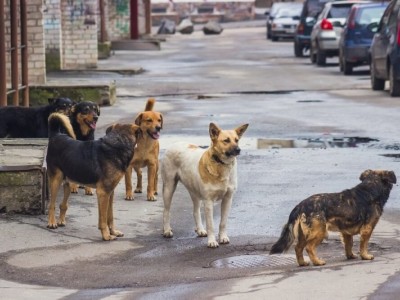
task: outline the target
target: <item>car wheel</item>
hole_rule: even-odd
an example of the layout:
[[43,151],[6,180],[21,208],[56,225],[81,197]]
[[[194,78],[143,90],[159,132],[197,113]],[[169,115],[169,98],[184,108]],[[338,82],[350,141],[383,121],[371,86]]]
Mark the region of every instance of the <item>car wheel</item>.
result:
[[302,57],[303,55],[303,47],[295,41],[294,44],[294,53],[296,57]]
[[316,57],[316,62],[318,66],[325,66],[326,62],[326,56],[325,52],[318,47],[317,46],[316,52],[317,50]]
[[378,91],[379,90],[384,90],[385,84],[385,80],[378,78],[377,78],[375,73],[376,73],[373,63],[371,59],[370,70],[371,86],[372,90]]
[[271,34],[271,40],[274,41],[278,41],[279,38],[275,36],[272,36]]
[[310,51],[309,49],[310,53],[310,59],[312,64],[316,63],[316,57],[313,50],[312,46],[310,44]]
[[346,61],[344,57],[343,60],[343,64],[342,62],[343,67],[343,71],[345,75],[351,75],[353,71],[353,64],[350,64],[352,63]]
[[396,76],[393,65],[391,63],[390,67],[389,76],[389,90],[390,94],[392,97],[396,97],[400,96],[400,80],[396,79]]

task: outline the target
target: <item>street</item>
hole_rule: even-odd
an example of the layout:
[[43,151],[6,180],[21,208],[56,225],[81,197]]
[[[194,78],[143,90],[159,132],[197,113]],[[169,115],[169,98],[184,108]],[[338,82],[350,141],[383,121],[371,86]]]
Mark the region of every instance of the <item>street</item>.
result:
[[[146,194],[135,194],[135,201],[125,201],[124,179],[120,182],[115,192],[114,216],[117,227],[126,235],[112,242],[103,242],[97,228],[97,202],[95,196],[85,196],[82,189],[71,197],[67,218],[67,226],[56,230],[47,229],[47,216],[0,215],[0,224],[3,230],[0,240],[0,294],[6,299],[191,299],[376,299],[398,299],[400,272],[400,191],[398,185],[394,186],[382,217],[371,238],[369,248],[375,259],[371,261],[347,260],[339,236],[335,232],[317,249],[328,264],[321,267],[297,267],[293,247],[286,254],[269,256],[268,251],[277,238],[295,204],[313,194],[338,192],[358,185],[360,173],[367,169],[392,169],[400,177],[399,156],[400,99],[390,97],[387,91],[371,91],[368,67],[356,68],[351,76],[340,74],[337,58],[330,58],[325,68],[312,65],[308,57],[294,58],[292,41],[271,42],[265,39],[265,27],[226,28],[220,36],[205,36],[200,30],[188,35],[167,36],[159,51],[116,52],[113,56],[100,62],[99,70],[48,74],[48,80],[93,80],[107,78],[117,83],[117,104],[102,109],[95,137],[100,138],[111,123],[132,123],[138,113],[143,110],[148,97],[156,97],[155,109],[163,114],[164,124],[160,138],[161,158],[167,146],[177,140],[206,146],[210,144],[208,129],[210,121],[225,129],[232,129],[249,122],[249,127],[240,142],[242,151],[238,159],[238,187],[229,216],[227,227],[230,243],[215,249],[207,249],[207,239],[196,237],[190,196],[180,184],[172,201],[171,220],[174,237],[166,240],[162,235],[162,182],[159,178],[158,201],[146,202]],[[214,210],[215,228],[219,225],[220,205],[216,204]],[[144,73],[132,75],[122,71],[140,66]],[[355,237],[355,253],[359,252],[359,238]],[[145,191],[147,177],[144,169]]]

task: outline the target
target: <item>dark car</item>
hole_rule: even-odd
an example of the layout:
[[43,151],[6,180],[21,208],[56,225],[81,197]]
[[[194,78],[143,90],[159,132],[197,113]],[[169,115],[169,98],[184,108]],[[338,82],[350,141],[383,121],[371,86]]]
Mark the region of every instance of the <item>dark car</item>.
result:
[[303,50],[308,50],[310,46],[310,37],[313,26],[320,12],[323,10],[324,6],[329,0],[305,0],[303,4],[303,8],[300,16],[300,20],[294,37],[294,53],[296,57],[303,57]]
[[380,20],[384,11],[388,5],[388,2],[378,2],[380,3],[366,4],[357,4],[353,5],[339,40],[339,58],[340,70],[343,71],[346,76],[352,73],[354,67],[362,65],[369,65],[369,49],[371,45],[374,33],[371,27],[371,23],[378,23]]
[[373,38],[370,49],[370,67],[371,85],[373,90],[384,90],[385,86],[385,81],[389,79],[389,92],[391,96],[400,96],[400,18],[399,14],[400,8],[400,0],[392,0],[384,12],[379,24],[373,23],[369,26],[371,30],[377,30]]

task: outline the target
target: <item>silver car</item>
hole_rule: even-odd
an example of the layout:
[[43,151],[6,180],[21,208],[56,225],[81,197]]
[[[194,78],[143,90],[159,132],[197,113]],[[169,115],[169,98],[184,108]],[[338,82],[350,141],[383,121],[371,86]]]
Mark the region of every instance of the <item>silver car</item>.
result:
[[311,62],[321,66],[325,65],[327,57],[339,56],[339,39],[349,13],[353,4],[366,3],[371,3],[368,1],[358,1],[350,0],[348,1],[335,1],[326,3],[323,10],[319,15],[313,27],[311,34],[310,56]]
[[280,38],[293,38],[298,24],[299,23],[301,11],[304,4],[295,2],[296,3],[291,3],[291,5],[287,7],[283,7],[278,10],[271,24],[271,31],[270,33],[272,41],[276,41]]

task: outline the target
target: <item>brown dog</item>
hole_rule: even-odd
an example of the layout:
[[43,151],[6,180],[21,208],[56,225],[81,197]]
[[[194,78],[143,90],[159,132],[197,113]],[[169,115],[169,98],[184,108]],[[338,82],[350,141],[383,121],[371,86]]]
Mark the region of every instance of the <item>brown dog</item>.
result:
[[158,139],[160,135],[160,131],[163,126],[163,117],[161,113],[153,111],[155,99],[149,98],[146,104],[145,111],[138,114],[134,123],[140,127],[141,135],[138,136],[132,164],[127,170],[125,174],[126,200],[135,200],[132,191],[132,168],[134,169],[137,175],[137,184],[134,193],[142,193],[142,168],[147,167],[148,182],[147,191],[147,201],[156,201],[158,179],[159,157],[159,144]]
[[[74,182],[95,188],[98,200],[99,212],[98,224],[103,240],[112,240],[124,234],[114,228],[113,207],[114,189],[124,175],[127,167],[131,164],[136,141],[136,137],[139,127],[133,124],[117,124],[107,129],[107,133],[103,138],[93,141],[77,141],[69,119],[61,114],[56,113],[49,116],[49,140],[46,159],[48,172],[50,195],[48,222],[47,227],[51,229],[66,225],[65,217],[68,206],[68,199],[71,193],[70,182]],[[60,217],[56,222],[55,211],[58,190],[63,182],[64,196],[60,208]]]
[[368,253],[368,243],[373,231],[383,212],[383,208],[388,199],[392,187],[396,182],[396,177],[393,171],[379,170],[366,170],[360,176],[361,183],[351,189],[345,190],[339,193],[317,194],[306,199],[301,202],[294,208],[290,214],[288,222],[283,229],[280,238],[272,247],[270,254],[282,253],[288,250],[295,240],[297,240],[295,251],[299,266],[307,266],[309,263],[304,260],[303,253],[304,248],[305,248],[313,264],[317,266],[326,264],[317,256],[316,251],[317,246],[327,237],[328,231],[336,231],[340,232],[344,246],[347,259],[353,259],[357,257],[352,251],[353,245],[353,236],[360,233],[360,255],[363,260],[371,260],[375,257]]

